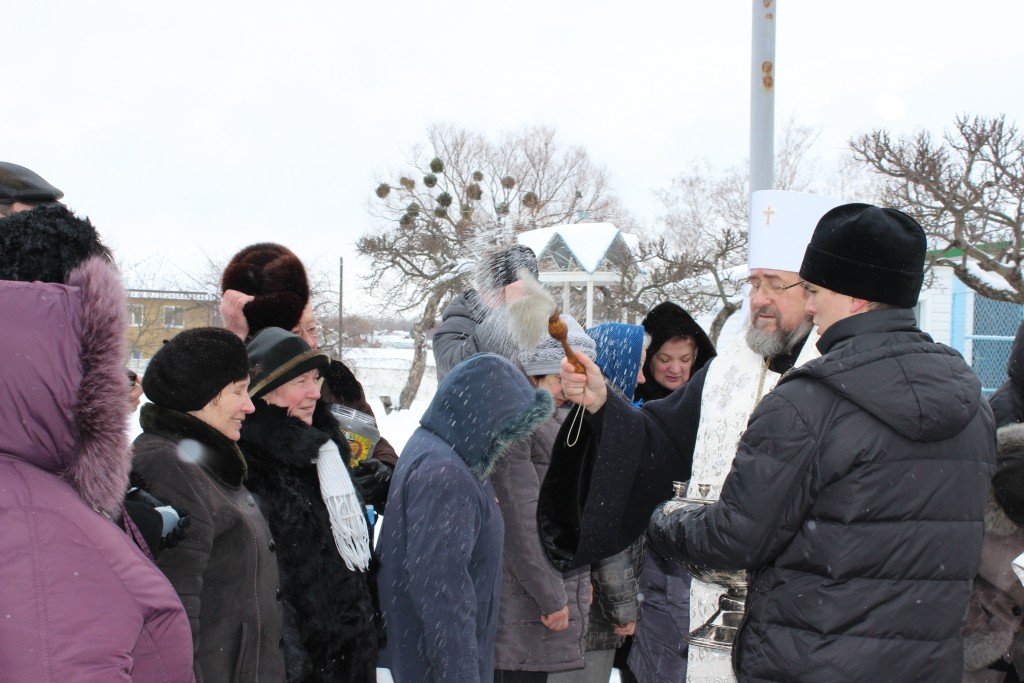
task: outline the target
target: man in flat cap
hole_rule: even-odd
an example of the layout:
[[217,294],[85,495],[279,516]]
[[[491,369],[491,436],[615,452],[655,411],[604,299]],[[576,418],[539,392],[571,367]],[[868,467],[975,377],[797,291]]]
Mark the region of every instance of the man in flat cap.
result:
[[750,572],[746,616],[736,636],[733,664],[739,681],[916,680],[960,682],[963,664],[962,632],[973,579],[979,566],[986,503],[995,460],[994,421],[975,374],[955,350],[936,343],[917,327],[913,311],[923,280],[926,239],[920,224],[902,212],[863,204],[846,204],[826,213],[817,225],[800,267],[809,312],[820,334],[820,357],[790,371],[753,411],[718,501],[707,505],[674,503],[657,509],[648,528],[648,540],[663,556],[699,566]]
[[5,216],[15,212],[29,210],[38,206],[55,206],[60,204],[59,200],[63,197],[63,193],[36,173],[25,167],[8,162],[0,162],[0,216]]

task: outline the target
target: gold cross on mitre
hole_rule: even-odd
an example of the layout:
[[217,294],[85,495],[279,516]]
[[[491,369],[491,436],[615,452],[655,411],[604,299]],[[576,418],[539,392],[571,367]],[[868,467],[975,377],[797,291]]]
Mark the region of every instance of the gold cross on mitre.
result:
[[775,212],[773,211],[771,204],[764,210],[765,222],[766,227],[770,225],[771,219]]

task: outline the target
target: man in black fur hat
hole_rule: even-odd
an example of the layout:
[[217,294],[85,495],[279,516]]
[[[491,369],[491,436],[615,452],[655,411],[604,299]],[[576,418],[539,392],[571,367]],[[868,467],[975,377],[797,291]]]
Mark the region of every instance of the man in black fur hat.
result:
[[975,374],[955,350],[935,343],[917,327],[913,311],[922,285],[927,242],[921,225],[902,212],[863,204],[846,204],[823,215],[806,250],[800,272],[808,296],[806,308],[821,336],[816,345],[823,355],[787,373],[753,412],[717,502],[662,505],[649,522],[649,544],[665,557],[716,570],[750,570],[745,619],[735,634],[734,672],[739,680],[962,680],[964,622],[973,580],[979,565],[988,490],[995,459],[994,422]]

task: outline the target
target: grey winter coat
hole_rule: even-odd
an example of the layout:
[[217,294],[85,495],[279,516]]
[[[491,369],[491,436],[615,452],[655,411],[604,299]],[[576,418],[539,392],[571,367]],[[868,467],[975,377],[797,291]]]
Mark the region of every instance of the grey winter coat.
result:
[[478,353],[494,353],[508,358],[513,350],[509,345],[507,338],[507,330],[502,330],[496,318],[487,316],[492,310],[483,303],[475,290],[469,290],[454,298],[444,310],[441,324],[436,331],[432,339],[432,347],[439,381],[445,377],[452,368],[464,360]]
[[393,478],[379,540],[380,571],[378,581],[388,643],[381,653],[381,665],[389,668],[396,683],[491,681],[493,677],[495,635],[497,631],[502,559],[503,523],[489,476],[499,457],[515,442],[526,437],[552,415],[551,394],[532,388],[524,376],[508,361],[493,354],[480,354],[458,365],[443,381],[402,453]]
[[733,666],[740,681],[961,681],[963,657],[962,629],[981,551],[984,511],[995,458],[993,419],[976,376],[956,351],[935,343],[917,328],[912,311],[888,308],[852,316],[831,325],[818,343],[823,356],[789,372],[753,412],[718,503],[653,516],[648,532],[651,545],[668,557],[714,567],[752,570],[746,612],[734,650]]
[[[174,549],[160,554],[157,564],[170,580],[187,611],[192,632],[197,682],[212,681],[278,682],[285,678],[284,658],[280,642],[282,635],[282,613],[276,547],[267,524],[243,482],[246,472],[245,460],[234,442],[195,417],[149,403],[142,407],[140,421],[144,431],[135,441],[135,470],[146,478],[151,493],[190,513],[191,521],[186,537]],[[202,452],[196,463],[184,461],[179,455],[179,444],[188,438]]]
[[[590,597],[589,571],[584,567],[563,575],[554,569],[542,553],[537,526],[537,502],[540,484],[547,470],[554,440],[568,411],[560,409],[526,439],[511,447],[495,468],[491,477],[505,526],[504,553],[499,619],[495,650],[495,668],[503,670],[528,671],[559,671],[584,668],[584,641]],[[558,633],[547,629],[541,621],[541,615],[556,612],[565,606],[569,607],[569,627]]]

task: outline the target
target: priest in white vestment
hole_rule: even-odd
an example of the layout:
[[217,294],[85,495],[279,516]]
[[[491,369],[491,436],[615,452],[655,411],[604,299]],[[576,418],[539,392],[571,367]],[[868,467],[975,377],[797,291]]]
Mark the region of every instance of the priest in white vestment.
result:
[[[818,218],[843,201],[814,194],[772,190],[753,193],[750,213],[748,302],[743,334],[671,396],[634,408],[608,391],[597,367],[587,362],[587,377],[568,370],[562,373],[566,397],[586,407],[588,416],[579,435],[560,434],[539,503],[541,541],[550,559],[562,571],[587,564],[620,551],[643,533],[654,507],[672,497],[672,482],[689,480],[688,497],[717,500],[751,411],[787,370],[817,356],[810,321],[804,311],[806,295],[797,272]],[[734,681],[729,651],[690,644],[687,681],[705,683]],[[689,631],[701,626],[715,614],[723,587],[692,579]]]

